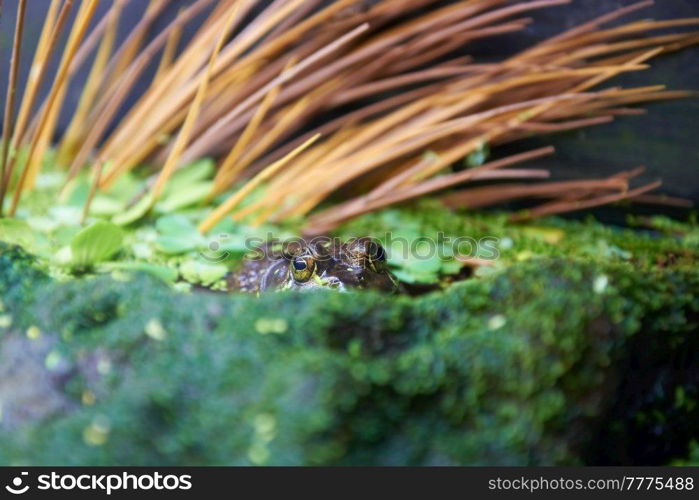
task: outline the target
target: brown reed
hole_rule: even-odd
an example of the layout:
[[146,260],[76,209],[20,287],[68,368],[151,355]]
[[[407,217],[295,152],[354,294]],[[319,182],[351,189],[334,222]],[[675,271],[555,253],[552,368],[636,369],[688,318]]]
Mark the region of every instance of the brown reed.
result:
[[[473,41],[519,31],[531,23],[530,11],[569,4],[570,0],[464,0],[446,3],[434,0],[332,0],[195,0],[146,44],[146,35],[166,3],[153,0],[121,45],[115,44],[121,13],[130,0],[116,0],[88,34],[97,0],[51,0],[15,124],[15,98],[25,1],[20,0],[4,118],[0,208],[6,191],[12,194],[8,215],[14,215],[25,193],[33,188],[54,134],[70,81],[92,52],[95,56],[78,105],[68,127],[56,145],[56,162],[68,172],[64,194],[71,189],[73,179],[91,169],[93,182],[84,215],[97,191],[109,192],[119,177],[146,163],[153,173],[142,191],[155,203],[176,169],[201,157],[220,157],[210,194],[202,202],[213,209],[198,227],[204,233],[226,216],[256,224],[302,217],[308,233],[326,232],[356,215],[477,181],[493,179],[541,179],[549,173],[538,168],[511,168],[554,152],[548,147],[452,172],[451,166],[474,153],[532,135],[601,125],[621,116],[643,113],[636,105],[662,99],[686,98],[692,93],[651,86],[635,88],[599,87],[620,74],[647,69],[652,57],[699,43],[699,33],[681,29],[699,25],[699,19],[643,20],[608,28],[604,26],[653,3],[643,0],[569,30],[499,62],[484,64],[454,52]],[[633,172],[602,179],[554,182],[519,182],[466,188],[440,197],[447,205],[478,208],[519,198],[543,198],[547,201],[527,212],[526,217],[542,216],[628,199],[662,202],[662,198],[647,194],[658,182],[632,189]],[[74,3],[79,5],[55,76],[46,71]],[[125,102],[151,62],[158,68],[147,90],[128,109]],[[178,50],[183,28],[208,9],[209,13],[187,45]],[[35,110],[41,87],[48,76],[53,76],[47,99]],[[255,202],[242,203],[253,190],[264,192]],[[18,165],[16,151],[27,150],[28,162]]]

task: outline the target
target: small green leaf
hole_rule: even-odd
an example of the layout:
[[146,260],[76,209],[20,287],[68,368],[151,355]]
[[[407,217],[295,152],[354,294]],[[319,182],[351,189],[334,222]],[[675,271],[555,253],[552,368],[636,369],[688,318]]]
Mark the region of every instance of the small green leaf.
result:
[[172,236],[189,236],[194,234],[198,234],[195,226],[187,218],[180,215],[168,215],[159,218],[156,222],[156,229],[161,235]]
[[108,188],[105,194],[109,197],[118,201],[125,205],[136,196],[142,188],[142,181],[136,177],[131,172],[127,172],[120,175],[112,186]]
[[55,251],[51,257],[52,262],[60,266],[69,266],[72,262],[72,255],[71,246],[66,245],[59,248]]
[[6,242],[6,243],[18,245],[30,251],[33,247],[35,243],[35,236],[30,226],[25,221],[17,219],[0,219],[0,241]]
[[159,235],[155,242],[156,247],[162,252],[171,255],[175,255],[194,250],[197,248],[205,246],[206,242],[204,238],[198,231],[194,225],[186,218],[180,215],[170,215],[159,218],[156,222],[156,227]]
[[218,244],[217,250],[224,251],[242,255],[250,251],[248,243],[248,238],[243,235],[232,235],[215,240]]
[[112,223],[122,226],[127,225],[145,216],[151,207],[153,199],[151,193],[144,196],[130,208],[120,214],[115,215],[112,219]]
[[65,206],[57,205],[59,206],[54,206],[49,209],[49,216],[61,225],[71,226],[75,226],[79,225],[82,214],[82,209],[76,206]]
[[30,227],[34,230],[40,232],[44,234],[48,234],[56,230],[60,225],[60,223],[52,218],[47,216],[29,216],[26,220]]
[[207,181],[205,182],[195,182],[186,187],[178,190],[174,190],[165,197],[155,208],[162,213],[170,213],[179,209],[193,205],[204,199],[211,190],[213,182]]
[[180,265],[180,271],[184,279],[191,283],[197,284],[210,285],[222,278],[228,273],[228,268],[224,265],[204,263],[204,262],[189,260]]
[[151,275],[167,283],[174,283],[179,275],[176,270],[167,266],[140,262],[111,262],[100,266],[100,270],[107,271],[112,271],[117,270],[122,271],[143,272]]
[[195,250],[197,247],[197,242],[191,238],[187,237],[165,236],[160,236],[155,241],[155,247],[161,252],[170,255],[176,255]]
[[190,189],[192,185],[211,178],[215,169],[215,162],[209,158],[198,160],[175,171],[166,185],[164,193],[167,196],[171,194],[176,194]]
[[99,195],[94,197],[90,207],[90,215],[95,216],[113,216],[123,211],[123,203],[120,201],[113,198],[102,195]]
[[55,246],[62,246],[69,245],[73,239],[83,228],[78,225],[67,225],[58,227],[52,234],[52,241]]
[[105,221],[99,221],[79,232],[72,240],[70,246],[72,254],[72,263],[80,267],[90,266],[109,259],[121,249],[123,238],[123,232],[119,227],[112,223]]
[[91,181],[87,177],[83,176],[75,181],[73,188],[68,198],[67,203],[68,206],[82,208],[86,202],[89,195]]

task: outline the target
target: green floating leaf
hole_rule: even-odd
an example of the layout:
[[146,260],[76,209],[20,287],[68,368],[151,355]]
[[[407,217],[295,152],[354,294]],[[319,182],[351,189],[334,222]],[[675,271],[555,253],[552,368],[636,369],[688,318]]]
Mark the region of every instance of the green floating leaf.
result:
[[155,246],[159,252],[169,255],[176,255],[186,253],[194,250],[198,247],[197,243],[193,239],[167,236],[160,236],[155,241]]
[[60,224],[59,222],[52,218],[47,216],[29,216],[26,220],[28,224],[32,230],[37,231],[44,234],[48,234],[54,231],[59,228]]
[[67,225],[58,227],[53,233],[51,237],[52,241],[55,246],[62,246],[69,245],[73,239],[83,228],[78,225]]
[[157,219],[156,224],[156,229],[161,235],[174,236],[189,236],[194,234],[198,234],[196,228],[193,223],[189,221],[186,217],[179,215],[167,215]]
[[101,266],[100,270],[107,271],[122,271],[143,272],[151,275],[167,283],[174,283],[178,276],[178,272],[174,269],[167,266],[147,263],[143,262],[111,262]]
[[181,264],[180,271],[184,279],[189,282],[195,284],[202,284],[206,286],[210,285],[222,278],[228,273],[228,269],[225,265],[217,264],[211,264],[198,261],[189,260]]
[[244,254],[250,251],[248,243],[248,238],[243,235],[236,234],[232,235],[227,235],[223,237],[216,238],[217,248],[220,251],[224,251],[239,254]]
[[97,216],[113,216],[123,211],[123,203],[116,199],[102,195],[96,195],[93,200],[90,207],[90,215]]
[[82,208],[88,199],[91,181],[86,176],[82,176],[75,181],[75,182],[68,198],[67,203],[68,206]]
[[122,226],[127,225],[141,218],[147,214],[152,204],[153,196],[149,193],[144,196],[134,205],[123,213],[115,215],[112,219],[112,223]]
[[162,213],[168,213],[183,208],[188,207],[202,201],[211,190],[214,182],[208,181],[192,182],[188,187],[177,190],[174,190],[165,197],[155,208]]
[[112,186],[108,188],[105,194],[109,197],[118,201],[125,205],[136,196],[143,187],[142,180],[138,178],[131,172],[128,172],[120,175]]
[[34,233],[28,223],[23,220],[15,219],[0,219],[0,240],[6,243],[18,245],[30,251],[33,247],[36,241]]
[[72,255],[72,263],[77,266],[81,267],[90,266],[109,259],[120,250],[123,242],[124,235],[122,230],[114,224],[106,221],[99,221],[79,232],[73,239],[70,244]]
[[212,177],[215,170],[215,163],[212,159],[206,158],[194,162],[177,170],[172,176],[166,185],[164,192],[166,197],[170,195],[180,193],[189,190],[193,184],[199,183]]
[[49,211],[49,216],[55,221],[61,225],[70,226],[79,226],[82,215],[82,209],[76,206],[64,206],[58,205],[50,208]]
[[436,255],[429,258],[422,258],[411,255],[408,259],[403,260],[395,271],[396,276],[402,281],[410,283],[434,283],[439,281],[439,276],[442,265],[441,259]]
[[206,241],[193,224],[187,218],[180,215],[169,215],[159,218],[156,222],[156,228],[159,234],[158,238],[155,241],[156,248],[160,251],[166,254],[173,255],[189,252],[206,245]]
[[52,254],[51,259],[52,263],[61,266],[69,266],[73,263],[71,247],[66,245],[59,248]]

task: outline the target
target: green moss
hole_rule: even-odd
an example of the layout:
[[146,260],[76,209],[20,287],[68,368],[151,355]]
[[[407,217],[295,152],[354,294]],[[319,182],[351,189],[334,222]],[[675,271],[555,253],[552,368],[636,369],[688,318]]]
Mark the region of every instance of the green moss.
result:
[[[444,268],[444,261],[451,262],[451,250],[461,248],[460,255],[490,260],[494,268],[501,269],[517,262],[555,257],[574,258],[598,263],[629,262],[642,270],[670,264],[675,267],[695,267],[699,261],[699,227],[696,222],[682,223],[657,216],[650,221],[635,220],[637,224],[651,225],[642,229],[630,229],[603,225],[591,218],[583,222],[571,221],[558,218],[548,218],[524,224],[507,223],[508,214],[497,214],[454,212],[447,210],[436,201],[424,201],[416,205],[385,210],[356,219],[339,229],[337,234],[344,238],[370,235],[388,243],[390,261],[398,270],[419,274],[421,269],[411,267],[412,262],[405,263],[398,255],[391,255],[391,240],[404,239],[411,242],[421,238],[443,243],[447,250],[440,275],[457,272],[458,268]],[[453,243],[458,238],[469,238],[459,247],[455,247]]]
[[[699,337],[698,225],[659,218],[631,221],[642,228],[634,230],[553,218],[517,225],[508,223],[506,214],[453,213],[432,201],[362,216],[336,231],[341,238],[371,235],[387,243],[391,267],[403,280],[442,290],[417,297],[354,293],[280,293],[255,297],[204,292],[180,293],[170,284],[177,279],[216,287],[224,270],[219,262],[202,259],[208,244],[192,231],[197,210],[143,220],[137,227],[126,227],[122,253],[82,274],[56,264],[54,255],[70,244],[79,230],[72,206],[48,208],[50,215],[26,217],[33,237],[22,223],[1,226],[0,239],[22,244],[40,257],[31,257],[15,246],[0,245],[0,378],[14,377],[0,414],[0,463],[42,464],[488,464],[665,463],[686,458],[690,441],[699,441]],[[411,241],[432,239],[442,254],[425,260],[392,254],[389,238]],[[472,256],[491,263],[470,274],[457,261],[449,239],[469,237],[476,242]],[[229,234],[220,247],[235,261],[243,255],[248,229],[227,221],[216,230]]]
[[[127,282],[105,277],[49,284],[29,267],[0,277],[1,288],[11,291],[8,313],[17,316],[2,342],[17,341],[31,325],[40,331],[44,349],[28,350],[27,364],[37,355],[41,370],[58,374],[44,390],[63,401],[61,408],[30,420],[13,419],[13,406],[5,404],[0,441],[0,462],[38,464],[504,464],[661,463],[686,454],[689,440],[699,438],[696,365],[699,274],[689,266],[659,267],[642,272],[622,259],[603,263],[581,258],[545,257],[518,262],[482,278],[464,281],[439,292],[416,298],[373,294],[279,293],[256,297],[203,293],[179,294],[158,280],[135,274]],[[32,261],[13,249],[11,259],[0,262],[15,270]],[[693,361],[688,370],[672,372],[673,361]],[[640,357],[645,376],[630,377]],[[614,444],[602,450],[595,446],[603,436]],[[15,284],[18,271],[25,284]]]
[[37,291],[48,279],[44,273],[40,270],[35,258],[29,255],[19,247],[0,243],[0,299],[1,303],[0,312],[7,314],[10,310],[14,314],[26,314],[25,306],[31,303]]

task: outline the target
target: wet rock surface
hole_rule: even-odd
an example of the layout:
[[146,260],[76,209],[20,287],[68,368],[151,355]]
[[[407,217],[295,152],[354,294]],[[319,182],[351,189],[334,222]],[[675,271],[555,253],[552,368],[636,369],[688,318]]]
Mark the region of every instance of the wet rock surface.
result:
[[[697,438],[699,373],[697,325],[699,277],[695,269],[666,267],[641,272],[629,263],[602,265],[574,258],[552,258],[519,263],[485,278],[468,280],[417,298],[374,294],[276,293],[259,298],[211,293],[180,294],[154,279],[136,275],[126,282],[106,276],[63,283],[43,283],[40,290],[6,276],[32,275],[31,260],[5,247],[0,259],[5,315],[13,315],[13,323],[0,334],[3,374],[14,374],[2,382],[3,400],[13,399],[0,432],[0,461],[4,463],[126,464],[623,464],[662,464],[687,456],[691,440]],[[41,340],[25,338],[29,326],[41,329]]]

